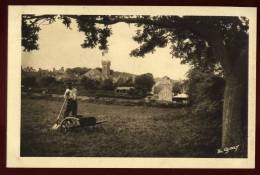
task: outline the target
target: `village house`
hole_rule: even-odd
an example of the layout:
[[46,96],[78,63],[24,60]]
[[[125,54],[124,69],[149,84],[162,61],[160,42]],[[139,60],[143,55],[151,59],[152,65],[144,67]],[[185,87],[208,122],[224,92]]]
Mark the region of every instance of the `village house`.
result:
[[173,97],[172,90],[172,86],[173,88],[172,82],[170,78],[166,76],[164,76],[164,77],[158,80],[155,84],[152,89],[152,93],[156,96],[158,96],[158,99],[156,100],[162,101],[166,101],[171,102]]
[[185,93],[187,87],[183,87],[181,91],[181,93],[173,95],[175,94],[172,92],[173,88],[174,81],[169,78],[170,77],[165,76],[162,78],[157,78],[156,81],[155,85],[153,87],[151,92],[152,94],[153,95],[146,99],[148,99],[148,101],[152,99],[158,101],[170,102],[177,103],[185,104],[189,104],[189,96]]

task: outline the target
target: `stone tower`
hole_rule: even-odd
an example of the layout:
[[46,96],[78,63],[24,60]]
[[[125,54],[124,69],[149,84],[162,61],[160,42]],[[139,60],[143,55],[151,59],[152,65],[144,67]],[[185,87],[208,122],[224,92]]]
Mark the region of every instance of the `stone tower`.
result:
[[108,60],[102,60],[101,64],[102,62],[102,74],[103,78],[107,79],[108,77],[109,79],[110,73],[110,68],[111,62]]

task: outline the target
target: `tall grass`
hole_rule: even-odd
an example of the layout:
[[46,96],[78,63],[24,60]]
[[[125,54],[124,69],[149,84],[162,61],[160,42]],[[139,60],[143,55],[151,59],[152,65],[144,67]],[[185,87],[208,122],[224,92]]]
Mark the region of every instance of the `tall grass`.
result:
[[89,128],[78,128],[66,134],[51,131],[50,128],[54,122],[62,103],[61,101],[48,100],[44,99],[28,99],[22,98],[21,127],[21,156],[74,156],[97,157],[95,156],[110,157],[216,157],[216,150],[220,145],[220,122],[214,117],[210,117],[190,116],[190,108],[164,108],[141,106],[124,106],[116,105],[96,104],[84,102],[79,102],[79,113],[85,116],[96,116],[98,121],[103,120],[107,121],[93,130]]

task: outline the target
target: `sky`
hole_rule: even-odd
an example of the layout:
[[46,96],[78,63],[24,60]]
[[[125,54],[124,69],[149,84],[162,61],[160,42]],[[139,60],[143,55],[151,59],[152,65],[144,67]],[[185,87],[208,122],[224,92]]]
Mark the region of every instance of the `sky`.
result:
[[123,23],[112,25],[112,34],[108,40],[109,48],[108,53],[102,56],[102,52],[97,48],[92,49],[88,48],[83,48],[80,46],[83,42],[85,37],[83,32],[79,32],[75,23],[73,22],[70,29],[66,28],[59,20],[49,25],[42,25],[39,34],[39,50],[28,52],[22,52],[22,66],[25,67],[30,66],[36,69],[40,68],[52,70],[54,68],[58,69],[62,67],[66,68],[81,67],[94,68],[101,67],[101,60],[111,60],[111,70],[126,72],[135,74],[152,73],[154,77],[160,77],[167,76],[175,80],[186,79],[186,73],[191,66],[180,64],[180,59],[174,58],[170,54],[170,50],[168,46],[165,48],[156,48],[156,52],[147,54],[143,57],[130,57],[129,55],[132,50],[138,47],[138,44],[132,39],[137,29],[134,25],[130,25]]

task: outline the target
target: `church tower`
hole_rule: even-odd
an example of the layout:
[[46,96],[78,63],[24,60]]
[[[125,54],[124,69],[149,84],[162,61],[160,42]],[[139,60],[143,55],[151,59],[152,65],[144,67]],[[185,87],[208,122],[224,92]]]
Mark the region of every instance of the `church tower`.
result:
[[108,60],[102,60],[101,64],[102,62],[102,74],[103,78],[108,79],[110,75],[110,68],[111,62]]

